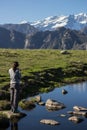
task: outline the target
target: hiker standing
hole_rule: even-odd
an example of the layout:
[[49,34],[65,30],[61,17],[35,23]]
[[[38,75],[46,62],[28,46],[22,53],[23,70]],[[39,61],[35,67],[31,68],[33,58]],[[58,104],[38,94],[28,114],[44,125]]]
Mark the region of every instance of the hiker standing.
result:
[[10,95],[11,107],[11,111],[15,113],[18,112],[18,104],[19,96],[20,84],[21,74],[19,68],[18,69],[19,63],[17,62],[13,62],[12,68],[9,69],[10,81]]

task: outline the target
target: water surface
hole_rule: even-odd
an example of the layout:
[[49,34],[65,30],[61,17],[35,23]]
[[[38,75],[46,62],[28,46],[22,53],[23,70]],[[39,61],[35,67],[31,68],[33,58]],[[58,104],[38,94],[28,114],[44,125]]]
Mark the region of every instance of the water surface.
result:
[[[42,98],[43,101],[46,102],[46,100],[50,98],[56,100],[65,104],[66,108],[62,109],[63,110],[53,111],[48,111],[45,106],[41,106],[37,105],[35,106],[37,107],[30,111],[24,111],[27,115],[26,117],[21,119],[18,123],[12,124],[9,125],[11,126],[7,129],[5,130],[83,130],[87,130],[87,118],[83,117],[84,121],[78,124],[74,124],[74,123],[68,120],[69,114],[68,116],[67,111],[69,111],[73,110],[73,106],[77,105],[80,106],[87,107],[87,82],[83,82],[85,83],[73,84],[54,89],[53,91],[48,93],[40,94]],[[53,126],[42,124],[40,122],[41,119],[52,119],[60,122],[60,125]],[[61,93],[62,89],[66,89],[68,92],[68,94],[64,95]],[[67,116],[65,117],[58,116],[61,114],[65,114]]]

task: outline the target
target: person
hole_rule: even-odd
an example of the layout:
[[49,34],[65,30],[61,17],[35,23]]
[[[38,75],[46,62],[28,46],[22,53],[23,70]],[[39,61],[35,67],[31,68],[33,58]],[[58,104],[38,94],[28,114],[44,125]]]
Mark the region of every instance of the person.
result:
[[21,75],[20,71],[18,67],[19,67],[19,64],[16,60],[14,63],[13,61],[13,65],[12,68],[9,69],[10,81],[10,97],[11,107],[11,111],[15,113],[18,112],[18,105],[19,95],[20,85]]

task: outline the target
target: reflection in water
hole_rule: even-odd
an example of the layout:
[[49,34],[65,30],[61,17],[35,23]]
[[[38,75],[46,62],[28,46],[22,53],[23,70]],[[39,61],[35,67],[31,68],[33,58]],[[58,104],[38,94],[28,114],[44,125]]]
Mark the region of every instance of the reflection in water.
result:
[[[74,90],[79,92],[80,93],[85,92],[87,89],[87,82],[83,83],[74,84],[72,85]],[[78,84],[78,88],[77,86]]]
[[11,130],[18,130],[18,123],[16,122],[11,122]]

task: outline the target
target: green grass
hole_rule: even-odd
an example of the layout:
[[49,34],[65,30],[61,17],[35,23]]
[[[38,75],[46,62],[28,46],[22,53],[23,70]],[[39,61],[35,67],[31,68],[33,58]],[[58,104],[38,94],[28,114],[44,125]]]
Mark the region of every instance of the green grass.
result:
[[[66,83],[71,82],[78,81],[79,77],[81,78],[79,79],[86,79],[87,75],[86,76],[87,64],[87,51],[83,50],[69,50],[70,54],[66,54],[66,55],[60,53],[61,50],[40,50],[34,49],[36,50],[32,50],[24,49],[26,50],[18,49],[0,49],[0,88],[2,88],[6,85],[9,84],[9,76],[8,71],[11,66],[13,61],[17,61],[19,62],[22,75],[22,82],[23,84],[26,80],[27,78],[28,86],[37,86],[32,89],[28,91],[37,91],[36,89],[38,87],[38,91],[43,91],[49,90],[48,86],[51,86],[51,90],[54,86],[58,86],[62,81],[62,83],[64,82]],[[85,68],[84,72],[82,75],[83,68]],[[79,75],[80,71],[81,73],[81,75]],[[77,71],[78,74],[76,74]],[[64,74],[65,72],[65,76]]]

